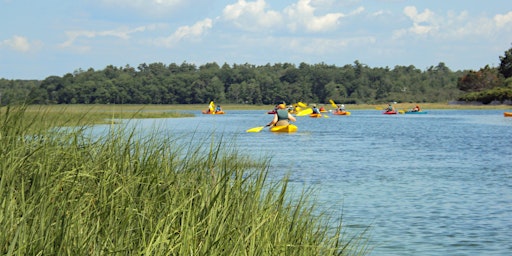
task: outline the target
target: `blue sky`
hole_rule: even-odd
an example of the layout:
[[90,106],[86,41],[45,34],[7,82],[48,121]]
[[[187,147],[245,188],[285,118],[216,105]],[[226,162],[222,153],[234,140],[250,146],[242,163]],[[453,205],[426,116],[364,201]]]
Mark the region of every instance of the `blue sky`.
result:
[[397,65],[413,65],[422,71],[443,61],[452,70],[478,69],[486,65],[499,66],[499,56],[512,47],[512,6],[509,0],[480,1],[472,0],[415,1],[397,0],[106,0],[47,0],[43,1],[23,0],[0,0],[0,78],[13,79],[43,79],[51,75],[61,76],[79,69],[104,69],[107,65],[136,67],[142,63],[193,63],[199,66],[206,63],[249,64],[260,65],[279,63],[323,63],[341,66],[357,61],[370,67],[393,67]]

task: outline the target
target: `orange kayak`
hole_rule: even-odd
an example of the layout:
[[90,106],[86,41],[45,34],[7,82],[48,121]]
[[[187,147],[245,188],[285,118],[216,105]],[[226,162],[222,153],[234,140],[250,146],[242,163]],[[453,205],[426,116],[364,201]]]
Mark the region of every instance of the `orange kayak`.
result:
[[220,111],[210,112],[205,110],[201,112],[204,114],[225,114],[225,112],[224,111]]
[[351,114],[349,111],[333,111],[332,114],[337,115],[347,115],[347,116]]
[[309,116],[313,118],[317,118],[322,117],[322,114],[320,113],[316,114],[318,113],[313,113],[309,115]]
[[512,112],[504,112],[504,116],[507,117],[512,117]]

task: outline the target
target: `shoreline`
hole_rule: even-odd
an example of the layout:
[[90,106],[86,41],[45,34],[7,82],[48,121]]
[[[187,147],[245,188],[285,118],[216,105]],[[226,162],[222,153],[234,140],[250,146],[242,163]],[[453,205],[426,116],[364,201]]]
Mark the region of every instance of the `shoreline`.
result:
[[[58,105],[29,105],[27,110],[31,111],[37,111],[43,109],[50,112],[57,112],[68,111],[76,113],[92,112],[94,113],[111,112],[128,112],[141,111],[145,112],[164,111],[173,111],[194,110],[201,111],[208,108],[207,104],[156,104],[145,105],[141,104],[76,104],[64,105],[60,104]],[[507,105],[503,104],[497,105],[480,105],[437,103],[398,103],[392,105],[398,110],[403,110],[412,109],[415,105],[419,105],[421,109],[428,110],[438,109],[469,110],[476,109],[489,110],[493,109],[500,110],[512,110],[512,105]],[[266,111],[274,109],[274,105],[228,104],[221,104],[223,110],[227,112],[230,110],[262,110]],[[387,107],[387,104],[345,104],[346,110],[381,110]],[[319,107],[323,106],[326,110],[335,109],[331,104],[310,103],[315,104]]]

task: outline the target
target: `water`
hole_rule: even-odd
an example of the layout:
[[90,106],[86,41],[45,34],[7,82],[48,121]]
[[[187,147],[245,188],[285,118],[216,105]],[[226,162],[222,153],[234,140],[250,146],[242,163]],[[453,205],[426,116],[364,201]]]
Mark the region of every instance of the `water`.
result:
[[298,117],[296,124],[299,128],[298,132],[291,134],[272,133],[265,129],[258,133],[245,133],[247,129],[267,124],[273,118],[264,111],[227,111],[226,115],[203,115],[199,113],[193,118],[141,120],[139,124],[147,129],[164,126],[164,131],[179,136],[189,137],[192,132],[199,138],[214,131],[228,138],[236,138],[236,143],[241,152],[246,152],[256,157],[272,157],[272,176],[278,178],[290,173],[290,185],[297,188],[312,186],[315,190],[315,198],[322,209],[342,217],[345,228],[354,231],[360,231],[370,226],[372,255],[508,255],[512,250],[512,146],[512,118],[504,118],[501,110],[431,110],[425,115],[384,115],[375,110],[353,110],[351,116],[337,116],[331,115],[327,118]]

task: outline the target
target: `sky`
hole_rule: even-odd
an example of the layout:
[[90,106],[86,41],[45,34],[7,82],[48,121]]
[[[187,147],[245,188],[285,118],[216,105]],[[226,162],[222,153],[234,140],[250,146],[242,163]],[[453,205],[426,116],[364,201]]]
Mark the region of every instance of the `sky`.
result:
[[110,65],[117,67],[136,67],[144,63],[182,64],[187,63],[199,66],[208,63],[265,65],[279,63],[305,64],[352,65],[357,61],[369,67],[413,66],[425,70],[442,62],[452,70],[477,70],[486,66],[497,67],[500,63],[499,57],[512,47],[512,5],[508,0],[338,0],[74,0],[0,0],[0,79],[44,79],[49,76],[61,76],[81,70],[101,70]]

